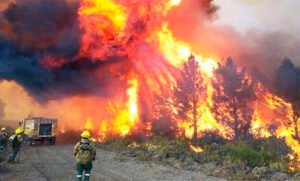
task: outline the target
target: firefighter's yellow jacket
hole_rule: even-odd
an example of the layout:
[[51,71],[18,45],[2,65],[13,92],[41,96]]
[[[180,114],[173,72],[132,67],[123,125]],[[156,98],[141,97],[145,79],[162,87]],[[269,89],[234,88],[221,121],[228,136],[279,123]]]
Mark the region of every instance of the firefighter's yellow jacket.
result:
[[74,150],[75,159],[77,162],[82,164],[86,164],[94,160],[96,155],[96,148],[95,144],[89,141],[89,139],[83,139],[75,145]]

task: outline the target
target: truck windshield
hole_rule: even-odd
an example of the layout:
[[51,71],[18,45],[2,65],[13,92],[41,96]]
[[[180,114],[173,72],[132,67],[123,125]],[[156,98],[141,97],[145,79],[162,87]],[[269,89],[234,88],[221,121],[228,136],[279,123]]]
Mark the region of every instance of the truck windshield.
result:
[[51,135],[52,131],[52,124],[40,124],[39,134],[42,135]]

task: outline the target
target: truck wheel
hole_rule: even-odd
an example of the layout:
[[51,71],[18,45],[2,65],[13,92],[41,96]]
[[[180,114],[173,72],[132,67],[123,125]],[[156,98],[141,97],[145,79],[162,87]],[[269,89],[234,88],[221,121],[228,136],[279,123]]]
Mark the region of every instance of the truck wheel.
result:
[[41,138],[40,141],[41,144],[44,144],[45,140],[45,138]]
[[51,145],[55,145],[56,141],[56,138],[50,138],[49,141],[50,146]]

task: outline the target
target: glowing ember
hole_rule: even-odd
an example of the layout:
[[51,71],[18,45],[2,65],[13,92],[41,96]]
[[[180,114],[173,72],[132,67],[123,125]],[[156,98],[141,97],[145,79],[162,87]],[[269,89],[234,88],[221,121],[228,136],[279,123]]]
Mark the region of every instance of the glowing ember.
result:
[[89,140],[93,142],[97,142],[97,139],[92,137],[93,138],[89,138]]
[[201,147],[197,146],[194,146],[191,144],[189,145],[192,150],[197,153],[200,153],[204,151]]
[[127,146],[132,147],[140,147],[140,145],[135,142],[134,142],[129,145]]

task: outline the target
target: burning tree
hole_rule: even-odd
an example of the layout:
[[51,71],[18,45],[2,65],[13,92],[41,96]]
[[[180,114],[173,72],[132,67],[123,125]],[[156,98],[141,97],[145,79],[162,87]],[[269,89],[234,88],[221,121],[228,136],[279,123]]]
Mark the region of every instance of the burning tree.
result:
[[175,87],[175,91],[174,93],[176,101],[176,107],[178,115],[178,116],[184,120],[192,122],[194,130],[193,134],[193,138],[197,138],[197,126],[198,120],[200,116],[199,110],[197,110],[201,96],[205,95],[206,93],[206,86],[204,83],[201,73],[199,69],[200,67],[194,56],[190,56],[187,62],[184,63],[184,66],[182,72],[181,70],[182,79],[177,81],[177,86]]
[[288,126],[292,125],[294,129],[294,139],[298,140],[299,144],[300,142],[300,127],[299,129],[300,123],[299,119],[300,115],[300,72],[299,68],[296,68],[292,62],[289,59],[285,58],[279,68],[275,71],[274,80],[274,85],[276,93],[287,101],[291,103],[293,111],[293,120],[292,120],[286,124],[288,124]]
[[170,137],[174,137],[176,133],[177,128],[175,123],[174,122],[174,116],[175,118],[174,111],[174,99],[173,90],[171,89],[169,84],[167,87],[163,87],[161,90],[160,94],[156,94],[154,97],[154,114],[155,118],[152,122],[152,132],[156,135],[160,135]]
[[245,73],[245,67],[240,72],[234,64],[231,58],[228,58],[224,65],[219,65],[218,69],[214,71],[215,78],[212,83],[214,90],[212,97],[213,100],[212,111],[214,114],[217,121],[226,126],[232,129],[234,139],[245,139],[249,138],[250,134],[250,129],[252,118],[254,111],[253,104],[256,98],[254,90],[255,86],[255,82],[250,80]]

